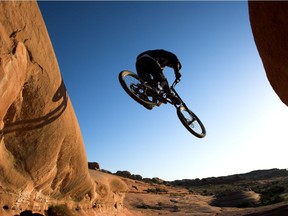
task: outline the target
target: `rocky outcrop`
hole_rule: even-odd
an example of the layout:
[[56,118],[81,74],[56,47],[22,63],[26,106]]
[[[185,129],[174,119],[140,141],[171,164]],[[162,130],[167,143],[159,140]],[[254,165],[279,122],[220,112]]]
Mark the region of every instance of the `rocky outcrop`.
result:
[[88,169],[96,170],[100,170],[100,166],[99,163],[95,162],[88,162]]
[[28,209],[38,212],[42,212],[53,204],[66,203],[70,208],[85,209],[117,210],[121,207],[125,186],[117,187],[111,185],[122,185],[121,181],[114,178],[112,182],[105,174],[93,176],[88,171],[87,160],[81,133],[73,108],[59,70],[56,58],[42,17],[36,2],[26,1],[0,1],[0,8],[0,215],[4,215],[4,211],[14,211],[12,215]]
[[266,72],[269,81],[274,90],[282,101],[284,103],[288,106],[288,44],[288,1],[249,1],[249,11],[250,21],[255,42]]

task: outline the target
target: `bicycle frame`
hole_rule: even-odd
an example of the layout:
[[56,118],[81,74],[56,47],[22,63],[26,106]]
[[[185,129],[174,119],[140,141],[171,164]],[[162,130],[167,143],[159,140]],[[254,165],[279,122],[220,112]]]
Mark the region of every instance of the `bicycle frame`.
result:
[[[159,102],[158,102],[157,106],[160,106],[163,102],[165,103],[169,103],[175,106],[175,108],[177,108],[181,106],[185,107],[187,111],[188,110],[189,110],[187,106],[175,89],[175,87],[179,82],[180,80],[175,79],[171,86],[170,87],[170,88],[178,99],[179,99],[181,103],[177,105],[177,104],[174,103],[168,99],[164,97],[163,96],[163,91],[159,90],[155,90],[156,95],[157,95],[156,97]],[[150,84],[146,82],[147,83],[150,88],[151,88],[151,86]],[[145,86],[145,84],[144,84],[145,88],[147,88],[147,86]],[[143,84],[144,83],[145,83],[144,81]]]
[[[170,87],[170,88],[178,99],[179,99],[181,103],[180,104],[176,104],[166,98],[160,97],[162,98],[167,102],[173,105],[174,105],[174,106],[178,111],[178,108],[182,106],[183,107],[184,107],[187,112],[191,114],[190,111],[191,112],[190,110],[180,96],[175,89],[175,86],[180,82],[178,81],[181,81],[176,79]],[[193,117],[193,121],[192,119],[191,123],[195,120],[194,117]],[[194,113],[191,113],[193,114],[192,116],[194,116]]]
[[176,107],[176,108],[180,106],[181,105],[186,106],[184,107],[188,109],[186,105],[183,100],[182,100],[180,96],[177,92],[174,87],[178,84],[180,80],[178,80],[176,79],[170,87],[170,88],[177,97],[181,102],[181,104],[179,105],[171,103]]
[[188,110],[189,110],[187,106],[180,96],[175,89],[175,86],[180,82],[178,81],[181,81],[176,79],[170,87],[170,88],[180,101],[181,103],[179,105],[172,103],[171,102],[167,100],[168,102],[175,106],[175,108],[177,108],[182,105],[183,106]]
[[[159,106],[163,103],[165,104],[169,103],[175,107],[177,112],[177,115],[179,119],[184,126],[190,133],[199,138],[205,137],[206,133],[206,129],[201,121],[187,106],[175,89],[175,87],[179,81],[176,79],[170,87],[170,91],[175,96],[171,97],[166,95],[163,89],[159,84],[155,85],[152,83],[143,80],[137,75],[130,71],[125,70],[121,71],[118,77],[121,85],[128,95],[146,108],[150,110],[155,106]],[[128,77],[128,79],[125,78]],[[132,79],[129,78],[132,77]]]
[[171,86],[170,88],[178,98],[179,99],[181,103],[179,105],[171,103],[172,104],[174,105],[176,109],[177,109],[182,106],[183,107],[184,107],[186,111],[190,114],[192,114],[193,117],[191,118],[193,118],[191,122],[189,123],[193,123],[196,120],[194,116],[196,115],[191,111],[190,110],[185,103],[181,98],[179,94],[177,92],[174,87],[176,86],[179,81],[180,80],[175,80]]

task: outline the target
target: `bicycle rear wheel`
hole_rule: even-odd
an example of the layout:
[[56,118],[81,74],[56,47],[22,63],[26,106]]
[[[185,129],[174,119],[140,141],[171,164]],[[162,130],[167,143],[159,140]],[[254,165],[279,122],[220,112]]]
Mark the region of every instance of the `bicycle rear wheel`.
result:
[[205,137],[206,133],[206,130],[202,122],[201,121],[191,110],[187,109],[183,106],[179,106],[177,109],[177,113],[178,117],[187,130],[195,136],[199,138],[201,138]]
[[134,73],[130,71],[124,70],[125,71],[121,71],[119,75],[119,80],[122,87],[126,92],[129,96],[131,96],[134,100],[143,105],[147,105],[154,106],[158,103],[157,102],[152,96],[147,95],[147,92],[148,88],[141,83],[141,80],[139,76]]

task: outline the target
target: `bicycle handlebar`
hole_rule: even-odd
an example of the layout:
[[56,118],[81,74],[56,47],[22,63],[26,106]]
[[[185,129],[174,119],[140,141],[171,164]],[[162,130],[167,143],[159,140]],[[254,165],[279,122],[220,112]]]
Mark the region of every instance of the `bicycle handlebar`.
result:
[[180,81],[180,79],[175,79],[172,85],[171,84],[171,88],[174,88]]

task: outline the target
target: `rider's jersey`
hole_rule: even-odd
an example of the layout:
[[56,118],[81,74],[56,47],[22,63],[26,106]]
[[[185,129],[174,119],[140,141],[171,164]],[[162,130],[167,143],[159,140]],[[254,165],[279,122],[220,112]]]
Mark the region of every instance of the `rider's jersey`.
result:
[[173,68],[174,70],[179,72],[179,71],[181,68],[181,64],[179,60],[176,55],[168,51],[162,49],[158,49],[156,50],[150,50],[143,52],[137,56],[137,60],[138,60],[143,57],[149,57],[153,58],[160,66],[162,70],[165,66],[167,66]]

